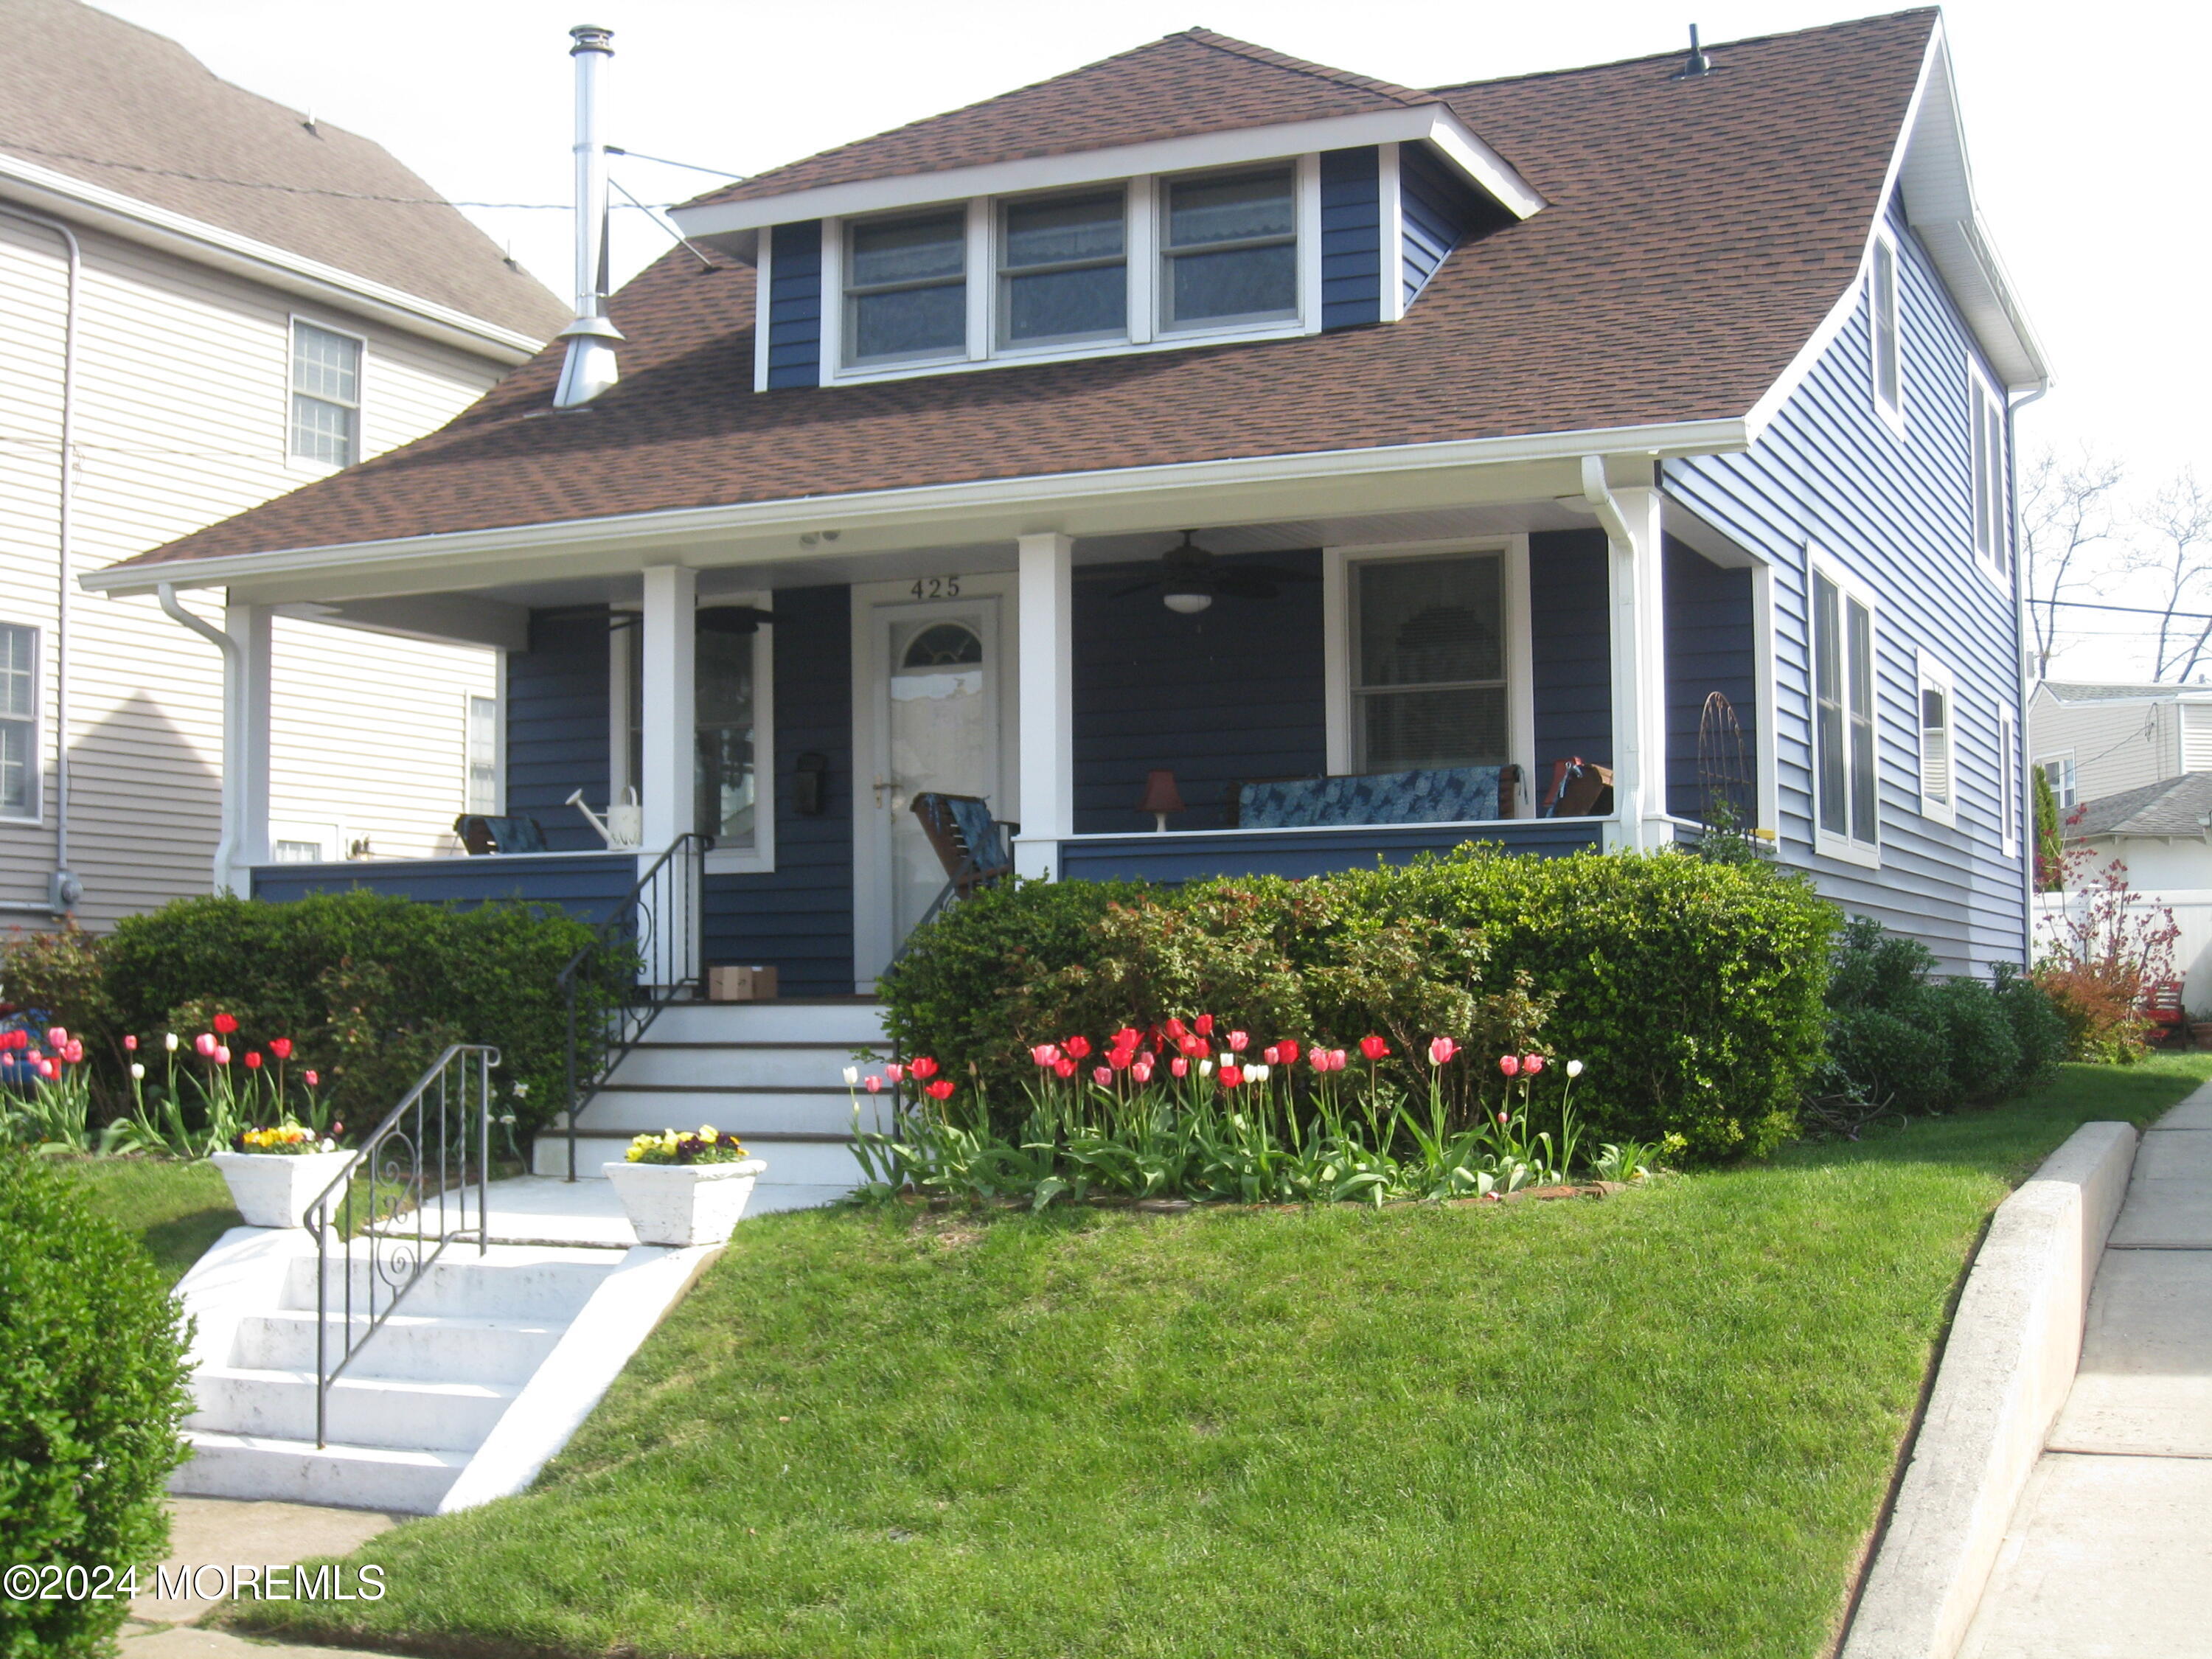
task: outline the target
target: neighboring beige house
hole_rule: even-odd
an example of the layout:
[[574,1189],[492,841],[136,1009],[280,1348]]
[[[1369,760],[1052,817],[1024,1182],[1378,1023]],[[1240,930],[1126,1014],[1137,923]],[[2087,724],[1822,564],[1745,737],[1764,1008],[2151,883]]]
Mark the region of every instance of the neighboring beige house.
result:
[[[65,899],[89,927],[210,887],[221,823],[224,653],[145,597],[107,601],[78,592],[76,578],[441,428],[561,327],[567,310],[428,185],[375,144],[221,82],[173,42],[70,0],[0,0],[0,922],[38,922]],[[498,810],[501,648],[524,645],[489,625],[475,646],[410,637],[404,610],[350,615],[344,628],[313,621],[317,607],[278,607],[266,640],[275,688],[266,729],[234,736],[270,754],[269,848],[239,851],[278,860],[451,851],[457,812]],[[191,599],[191,613],[222,629],[220,594]]]
[[2212,686],[2087,684],[2045,681],[2038,684],[2028,706],[2029,755],[2049,778],[2063,816],[2081,805],[2193,771],[2212,769]]
[[2069,843],[2089,849],[2095,860],[2084,873],[2092,879],[2116,858],[2126,866],[2131,886],[2148,893],[2212,890],[2212,771],[2191,771],[2081,804],[2062,814]]

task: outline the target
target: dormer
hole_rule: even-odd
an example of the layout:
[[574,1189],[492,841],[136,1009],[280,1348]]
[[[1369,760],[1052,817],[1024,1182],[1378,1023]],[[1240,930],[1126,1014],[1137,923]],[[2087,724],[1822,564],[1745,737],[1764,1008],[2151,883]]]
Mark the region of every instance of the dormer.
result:
[[684,234],[759,267],[755,389],[833,385],[1310,334],[1399,320],[1454,246],[1539,211],[1541,198],[1436,96],[1306,64],[1201,31],[1189,31],[1071,74],[779,169],[676,210]]

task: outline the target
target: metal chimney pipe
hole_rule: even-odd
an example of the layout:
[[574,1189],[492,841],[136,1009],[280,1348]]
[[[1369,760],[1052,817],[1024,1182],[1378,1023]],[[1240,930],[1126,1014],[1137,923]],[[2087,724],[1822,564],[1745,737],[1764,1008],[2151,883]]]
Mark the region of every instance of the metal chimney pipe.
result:
[[575,78],[575,319],[558,337],[568,341],[566,357],[554,400],[557,408],[573,408],[586,403],[616,382],[619,375],[613,346],[623,337],[605,315],[607,196],[604,148],[599,125],[598,84],[602,62],[612,55],[611,30],[586,24],[570,29]]

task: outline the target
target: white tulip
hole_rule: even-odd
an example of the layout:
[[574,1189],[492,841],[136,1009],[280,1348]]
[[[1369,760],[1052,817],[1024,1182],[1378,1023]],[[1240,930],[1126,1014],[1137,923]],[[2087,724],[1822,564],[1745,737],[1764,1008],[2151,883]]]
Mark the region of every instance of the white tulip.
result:
[[1583,1063],[1579,1060],[1571,1060],[1566,1062],[1565,1072],[1570,1079],[1578,1077],[1584,1069]]
[[143,1080],[145,1075],[145,1069],[143,1064],[134,1062],[130,1067],[130,1074],[134,1081]]
[[860,1079],[860,1072],[858,1066],[848,1066],[843,1070],[843,1078],[848,1086],[857,1085]]
[[1200,1077],[1210,1077],[1214,1070],[1214,1063],[1210,1058],[1200,1060],[1198,1070]]
[[177,1034],[173,1031],[165,1034],[164,1040],[165,1049],[173,1053],[176,1051],[179,1045],[179,1040]]

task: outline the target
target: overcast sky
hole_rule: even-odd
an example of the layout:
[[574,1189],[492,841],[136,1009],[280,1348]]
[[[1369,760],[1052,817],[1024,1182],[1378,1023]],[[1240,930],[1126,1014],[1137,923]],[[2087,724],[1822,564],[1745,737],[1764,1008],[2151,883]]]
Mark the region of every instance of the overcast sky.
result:
[[[848,0],[592,0],[568,7],[532,0],[105,0],[106,9],[175,38],[223,77],[379,141],[454,201],[563,203],[568,195],[571,109],[567,26],[591,21],[615,29],[606,137],[623,149],[745,173],[1045,77],[1195,23],[1340,67],[1417,86],[1583,64],[1677,48],[1694,20],[1709,43],[1834,21],[1860,13],[1848,0],[1688,0],[1679,9],[1628,0],[1562,0],[1534,8],[1411,0],[1381,6],[1286,0],[1127,0],[1094,4]],[[2204,64],[2212,61],[2212,7],[2131,3],[2063,6],[2050,0],[1963,0],[1946,9],[1978,193],[1986,219],[2054,368],[2054,392],[2021,416],[2025,446],[2092,447],[2121,459],[2145,487],[2193,461],[2206,434],[2200,390],[2212,377],[2212,331],[2191,319],[2208,277]],[[568,288],[568,225],[562,211],[477,211],[474,216],[560,295]],[[714,185],[707,175],[619,159],[615,176],[647,202],[674,201]],[[2083,638],[2063,667],[2106,672],[2128,657],[2130,632],[2115,618],[2082,624],[2120,637]],[[641,214],[626,214],[615,247],[624,276],[666,246]]]

